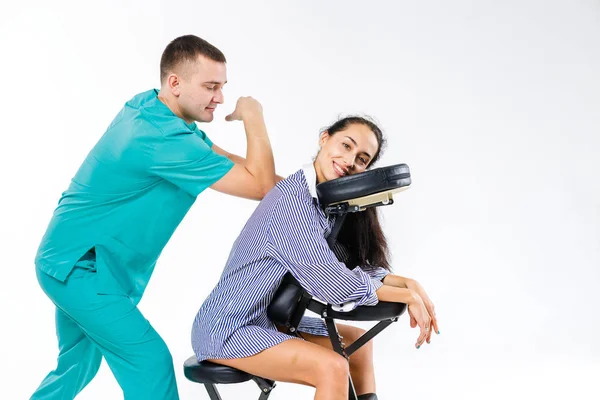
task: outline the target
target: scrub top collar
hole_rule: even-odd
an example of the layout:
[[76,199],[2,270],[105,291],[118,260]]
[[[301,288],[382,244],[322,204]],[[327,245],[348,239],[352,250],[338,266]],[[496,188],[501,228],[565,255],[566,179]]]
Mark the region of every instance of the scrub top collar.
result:
[[[155,96],[153,100],[153,105],[156,109],[160,111],[161,114],[170,116],[174,116],[179,118],[169,107],[158,98],[158,94],[160,93],[160,90],[154,89]],[[188,123],[182,119],[183,122],[190,130],[195,131],[198,129],[195,121]]]

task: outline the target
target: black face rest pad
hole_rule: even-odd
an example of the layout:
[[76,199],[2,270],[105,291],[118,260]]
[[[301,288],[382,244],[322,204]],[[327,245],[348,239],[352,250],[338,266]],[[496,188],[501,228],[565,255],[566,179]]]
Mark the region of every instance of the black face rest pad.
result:
[[316,186],[317,194],[321,204],[325,206],[330,204],[349,200],[377,193],[400,188],[411,184],[410,170],[407,164],[397,164],[374,169],[353,175],[349,175],[321,183]]

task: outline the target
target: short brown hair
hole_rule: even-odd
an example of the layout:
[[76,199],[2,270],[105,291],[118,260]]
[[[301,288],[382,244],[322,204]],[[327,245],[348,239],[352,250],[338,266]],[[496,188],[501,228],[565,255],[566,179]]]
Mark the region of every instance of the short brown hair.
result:
[[196,60],[198,55],[202,55],[214,61],[219,62],[226,63],[226,59],[223,53],[217,48],[203,39],[193,35],[185,35],[175,39],[168,44],[162,55],[160,63],[160,77],[161,83],[168,75],[179,63],[187,61],[192,62]]

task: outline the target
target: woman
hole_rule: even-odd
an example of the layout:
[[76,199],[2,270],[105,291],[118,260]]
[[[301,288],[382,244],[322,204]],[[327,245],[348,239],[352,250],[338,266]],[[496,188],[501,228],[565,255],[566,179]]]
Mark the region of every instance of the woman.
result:
[[[333,225],[333,218],[326,216],[317,198],[316,184],[351,174],[363,172],[379,159],[384,140],[381,130],[370,120],[360,117],[348,117],[338,121],[321,133],[319,142],[320,150],[314,162],[281,181],[263,199],[245,226],[234,244],[221,279],[199,310],[192,330],[192,344],[198,361],[207,360],[277,381],[305,384],[316,388],[315,400],[348,399],[348,373],[351,374],[359,398],[375,399],[375,385],[371,341],[350,357],[349,362],[332,350],[325,325],[322,319],[303,317],[298,329],[304,341],[283,333],[268,319],[266,310],[284,275],[289,271],[308,292],[317,298],[331,304],[374,305],[379,301],[407,303],[412,327],[420,326],[421,333],[416,343],[417,349],[425,341],[430,342],[432,329],[439,333],[433,304],[417,281],[390,274],[386,242],[374,209],[348,216],[333,251],[328,245],[326,239]],[[349,344],[365,332],[361,329],[339,324],[337,329]]]

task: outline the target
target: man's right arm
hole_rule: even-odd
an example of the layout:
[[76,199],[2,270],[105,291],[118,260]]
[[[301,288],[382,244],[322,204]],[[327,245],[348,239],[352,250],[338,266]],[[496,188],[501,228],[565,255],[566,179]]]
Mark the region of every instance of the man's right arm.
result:
[[226,117],[227,121],[243,120],[247,141],[247,153],[245,159],[231,154],[213,144],[213,151],[231,159],[235,164],[228,173],[210,187],[220,192],[240,197],[258,200],[262,199],[274,186],[276,182],[284,178],[276,176],[272,150],[263,116],[262,107],[259,102],[250,97],[241,97],[237,102],[235,110]]

